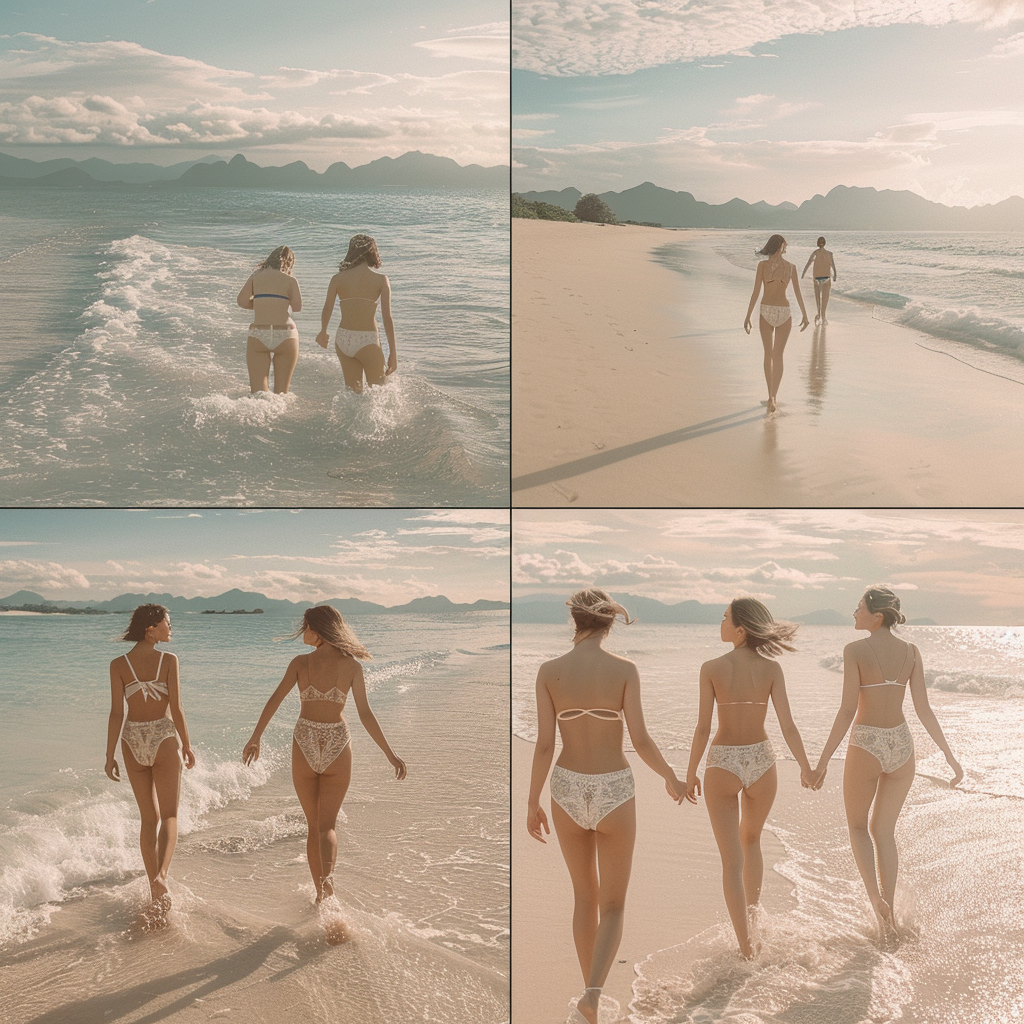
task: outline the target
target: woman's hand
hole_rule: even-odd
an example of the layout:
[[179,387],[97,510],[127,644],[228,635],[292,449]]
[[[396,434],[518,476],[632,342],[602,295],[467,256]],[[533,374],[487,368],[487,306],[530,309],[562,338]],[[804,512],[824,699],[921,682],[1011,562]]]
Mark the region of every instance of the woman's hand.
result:
[[256,738],[252,738],[246,745],[243,750],[242,758],[243,764],[248,766],[258,760],[260,749],[260,741]]
[[395,776],[397,780],[401,780],[407,777],[407,767],[404,761],[393,753],[388,756],[388,761],[392,764],[395,770]]
[[322,348],[327,349],[329,342],[329,332],[323,329],[315,338],[316,343]]
[[745,320],[743,325],[745,332],[749,335],[751,332],[752,327],[749,315]]
[[677,804],[681,804],[687,796],[686,785],[673,774],[671,778],[665,780],[665,787],[668,794]]
[[695,775],[687,775],[685,798],[690,802],[696,804],[697,802],[697,797],[701,795],[701,784],[699,778]]
[[827,773],[827,765],[821,765],[820,763],[813,773],[813,789],[818,790],[822,787]]
[[805,312],[802,321],[800,325],[800,331],[805,330],[809,324],[809,320]]
[[550,829],[547,817],[544,811],[539,805],[532,805],[528,808],[527,825],[527,830],[531,836],[542,843],[547,843],[543,837],[542,832],[550,834]]
[[947,762],[954,772],[954,777],[949,784],[950,788],[955,788],[962,779],[964,774],[962,766],[956,760],[952,755],[947,755]]
[[189,746],[182,750],[182,755],[186,768],[190,769],[195,766],[196,760],[193,749]]
[[120,772],[119,767],[115,759],[111,758],[106,762],[105,769],[105,773],[112,781],[119,782],[120,780]]
[[394,373],[397,369],[397,356],[395,351],[392,348],[389,352],[387,363],[387,367],[385,372],[385,376],[388,376]]

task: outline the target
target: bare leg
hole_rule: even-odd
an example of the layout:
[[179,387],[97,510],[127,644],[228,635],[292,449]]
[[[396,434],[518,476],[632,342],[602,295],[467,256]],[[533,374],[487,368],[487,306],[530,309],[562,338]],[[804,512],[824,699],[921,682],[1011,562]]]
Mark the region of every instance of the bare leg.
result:
[[367,383],[373,385],[380,385],[386,383],[386,366],[382,350],[379,345],[370,345],[363,348],[358,352],[356,357],[362,365],[366,378]]
[[820,313],[822,323],[827,323],[826,316],[826,311],[831,289],[831,279],[820,286],[821,290]]
[[176,740],[169,738],[161,743],[151,770],[160,813],[160,828],[157,840],[157,872],[152,882],[153,894],[155,899],[167,894],[167,882],[170,862],[176,845],[177,833],[177,815],[182,767]]
[[773,375],[772,370],[773,328],[764,318],[759,316],[758,323],[764,350],[764,358],[763,367],[769,399],[769,411],[773,411],[772,379]]
[[881,897],[894,912],[894,899],[898,870],[898,854],[894,834],[897,820],[914,779],[915,762],[912,756],[906,763],[892,773],[880,775],[870,822],[870,833],[873,838],[877,859]]
[[306,846],[307,862],[315,888],[317,903],[321,898],[321,880],[323,876],[321,861],[319,831],[320,776],[312,770],[297,744],[293,738],[292,751],[292,775],[294,787],[307,822],[307,835]]
[[772,380],[769,386],[770,398],[770,404],[774,406],[783,374],[783,352],[792,328],[793,322],[791,317],[775,329],[775,338],[772,353]]
[[816,324],[822,315],[822,294],[821,296],[822,287],[815,278],[814,285],[814,289],[817,313],[815,320]]
[[271,362],[271,353],[262,342],[251,336],[247,340],[247,363],[251,392],[269,391],[269,377]]
[[320,892],[326,897],[334,894],[332,877],[337,855],[337,845],[336,826],[338,814],[350,783],[352,760],[351,744],[349,744],[320,776],[318,828],[321,870]]
[[152,884],[159,871],[159,859],[157,849],[157,837],[160,815],[151,767],[139,765],[127,743],[122,742],[122,752],[128,777],[139,808],[141,817],[140,838],[140,848],[145,869],[152,888]]
[[553,800],[551,805],[552,819],[563,857],[569,869],[574,893],[573,936],[584,983],[588,977],[593,957],[594,942],[599,922],[599,880],[597,866],[597,835],[595,831],[583,829]]
[[739,813],[739,796],[742,787],[739,778],[725,769],[713,766],[706,769],[704,780],[704,795],[713,831],[722,861],[723,890],[726,904],[740,948],[741,955],[748,958],[754,955],[749,933],[746,894],[744,888],[744,854],[740,836]]
[[336,347],[335,350],[339,359],[346,385],[352,391],[360,394],[363,390],[363,365],[358,359],[345,355]]
[[740,794],[740,813],[739,838],[743,853],[743,887],[748,910],[759,903],[763,879],[763,860],[760,844],[761,833],[776,796],[777,788],[777,768],[773,765],[754,783]]
[[286,339],[273,350],[274,392],[278,394],[287,393],[294,370],[298,360],[299,348],[298,339]]
[[868,815],[871,804],[874,799],[881,774],[879,762],[873,755],[851,744],[848,748],[844,773],[844,800],[853,855],[867,892],[872,907],[881,920],[886,920],[892,915],[888,904],[884,902],[880,893],[876,874],[874,849],[868,829]]

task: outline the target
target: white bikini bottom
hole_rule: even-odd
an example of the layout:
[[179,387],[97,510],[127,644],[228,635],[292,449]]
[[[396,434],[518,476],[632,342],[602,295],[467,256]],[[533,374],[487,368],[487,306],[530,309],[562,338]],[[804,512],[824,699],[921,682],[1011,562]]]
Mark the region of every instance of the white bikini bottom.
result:
[[783,306],[777,306],[760,303],[760,317],[773,327],[777,327],[791,319],[792,315],[791,307],[789,305]]
[[336,723],[323,723],[299,717],[292,735],[310,767],[315,773],[322,774],[336,759],[350,742],[350,734],[348,726],[344,719]]
[[122,739],[140,765],[149,767],[154,764],[159,746],[166,740],[177,735],[172,719],[165,717],[150,721],[125,720]]
[[339,327],[336,332],[335,339],[335,344],[339,353],[348,357],[355,357],[357,353],[367,346],[374,345],[380,347],[379,337],[376,330],[364,331],[356,331]]
[[272,351],[285,340],[298,339],[297,325],[289,318],[288,325],[261,327],[250,326],[248,330],[248,336],[256,339],[268,349]]
[[560,807],[583,829],[594,830],[602,819],[619,806],[634,796],[634,780],[630,768],[610,773],[592,774],[577,773],[556,765],[551,775],[550,788],[552,800]]
[[743,789],[750,788],[775,762],[776,758],[770,741],[766,740],[755,744],[743,745],[712,745],[709,749],[706,766],[723,768],[736,776],[740,781]]
[[878,760],[883,773],[890,773],[899,768],[914,756],[914,745],[908,725],[905,721],[892,729],[859,724],[853,726],[849,743],[866,751]]

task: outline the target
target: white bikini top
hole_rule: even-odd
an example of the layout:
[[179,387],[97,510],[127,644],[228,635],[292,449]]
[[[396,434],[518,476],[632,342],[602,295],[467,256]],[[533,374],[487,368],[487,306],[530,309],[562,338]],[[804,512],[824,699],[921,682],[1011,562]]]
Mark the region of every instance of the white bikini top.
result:
[[624,711],[600,708],[585,709],[578,708],[576,709],[565,709],[557,713],[556,718],[563,721],[574,720],[584,716],[590,716],[603,721],[624,721]]
[[[156,700],[168,695],[168,685],[157,678],[149,681],[140,681],[126,653],[124,658],[129,665],[134,681],[124,686],[124,696],[128,698],[140,691],[146,701],[151,697]],[[159,677],[164,653],[161,650],[155,676]]]
[[328,692],[321,691],[310,685],[299,693],[300,701],[327,701],[339,703],[345,705],[347,694],[336,687],[332,687]]
[[902,673],[906,665],[907,660],[910,656],[912,649],[908,643],[908,649],[902,666],[894,680],[886,680],[876,653],[871,649],[883,677],[883,682],[875,684],[861,684],[861,688],[871,688],[883,686],[906,686],[909,681],[909,676],[902,682],[899,681],[899,677]]

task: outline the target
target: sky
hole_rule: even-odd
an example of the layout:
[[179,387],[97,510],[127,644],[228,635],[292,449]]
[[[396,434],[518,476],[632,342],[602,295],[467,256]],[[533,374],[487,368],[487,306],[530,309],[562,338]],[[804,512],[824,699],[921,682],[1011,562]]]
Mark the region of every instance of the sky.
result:
[[175,510],[0,510],[0,598],[27,589],[53,601],[104,600],[125,593],[168,593],[185,598],[215,596],[235,588],[280,600],[315,601],[353,597],[393,607],[423,596],[445,595],[457,604],[483,600],[509,600],[509,513],[505,510]]
[[577,188],[584,192],[620,191],[648,181],[715,204],[732,200],[799,203],[839,185],[908,190],[946,205],[976,206],[1024,194],[1020,155],[1024,150],[1024,0],[764,0],[518,0],[513,6],[513,184],[516,191]]
[[574,590],[593,585],[612,591],[654,598],[669,604],[687,600],[723,604],[738,596],[757,596],[780,618],[826,609],[851,615],[864,591],[873,584],[888,584],[899,596],[908,619],[930,618],[940,625],[1024,625],[1024,510],[799,510],[600,510],[516,511],[513,520],[513,597],[544,593],[569,596]]
[[215,154],[228,158],[239,152],[264,167],[301,159],[320,172],[336,160],[355,165],[416,150],[488,166],[508,163],[508,6],[506,0],[389,0],[387,5],[309,0],[294,4],[256,0],[107,0],[91,5],[64,0],[6,0],[0,7],[0,151],[32,160],[98,157],[116,162],[150,162],[165,165]]

